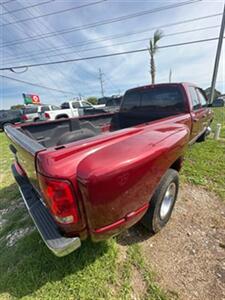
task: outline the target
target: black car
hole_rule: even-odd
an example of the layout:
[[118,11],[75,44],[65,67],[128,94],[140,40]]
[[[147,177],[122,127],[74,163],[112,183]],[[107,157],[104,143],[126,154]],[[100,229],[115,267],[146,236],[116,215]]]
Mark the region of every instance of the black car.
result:
[[221,98],[218,98],[214,100],[212,104],[212,107],[225,107],[225,99]]
[[14,124],[21,121],[21,117],[22,113],[20,110],[0,110],[0,129],[3,130],[4,130],[4,126],[8,124]]

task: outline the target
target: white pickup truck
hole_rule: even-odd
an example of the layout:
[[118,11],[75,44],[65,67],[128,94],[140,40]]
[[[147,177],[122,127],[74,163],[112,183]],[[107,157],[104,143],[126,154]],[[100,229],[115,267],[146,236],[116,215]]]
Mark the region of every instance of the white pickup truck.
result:
[[45,111],[42,115],[41,120],[45,119],[54,120],[62,118],[67,118],[78,117],[84,115],[91,115],[96,114],[103,113],[107,112],[104,109],[105,105],[93,105],[87,101],[83,100],[78,101],[78,100],[74,101],[70,101],[62,103],[61,108],[62,109],[57,110]]

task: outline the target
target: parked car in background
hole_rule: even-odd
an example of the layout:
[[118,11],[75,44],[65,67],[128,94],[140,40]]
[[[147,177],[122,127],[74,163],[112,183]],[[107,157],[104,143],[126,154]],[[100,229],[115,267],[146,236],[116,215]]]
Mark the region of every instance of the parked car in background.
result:
[[111,97],[106,100],[105,107],[104,109],[109,112],[114,112],[119,111],[120,105],[123,97],[121,96],[117,96],[119,97]]
[[118,234],[123,230],[130,227],[139,221],[151,232],[155,233],[161,230],[170,219],[177,197],[179,186],[179,174],[188,145],[205,140],[210,131],[210,125],[213,115],[208,105],[204,92],[195,85],[187,83],[149,85],[136,88],[127,91],[123,98],[119,112],[115,113],[81,117],[34,124],[26,124],[7,126],[5,131],[15,158],[12,170],[27,208],[46,245],[58,256],[64,256],[81,246],[81,241],[89,237],[94,241],[99,241]]
[[5,125],[12,124],[14,124],[21,121],[21,118],[22,114],[20,110],[0,110],[0,129],[3,130]]
[[65,118],[78,117],[84,115],[91,115],[96,114],[103,113],[107,112],[102,108],[102,105],[93,105],[88,102],[88,101],[83,100],[77,101],[79,100],[73,101],[74,100],[66,102],[65,102],[61,104],[61,109],[49,111],[44,112],[45,119],[53,120]]
[[45,111],[57,110],[60,109],[58,106],[53,105],[49,105],[45,104],[47,105],[29,105],[22,109],[23,114],[22,115],[22,120],[25,122],[35,122],[43,119],[43,115]]
[[225,97],[223,98],[221,97],[220,99],[220,97],[216,99],[212,102],[212,107],[225,107]]
[[104,105],[105,106],[108,99],[111,99],[111,97],[105,97],[107,96],[103,97],[102,97],[97,100],[97,104],[100,105]]

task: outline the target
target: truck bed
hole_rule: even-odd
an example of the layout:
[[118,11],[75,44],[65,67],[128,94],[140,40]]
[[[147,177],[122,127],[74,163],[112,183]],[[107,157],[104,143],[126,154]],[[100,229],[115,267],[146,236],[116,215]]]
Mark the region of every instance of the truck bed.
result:
[[112,113],[104,114],[92,116],[76,118],[66,119],[62,119],[54,121],[42,122],[39,123],[25,124],[19,127],[19,130],[27,136],[36,141],[41,145],[46,148],[58,146],[91,137],[101,134],[105,127],[107,128],[107,124],[110,124],[112,116]]

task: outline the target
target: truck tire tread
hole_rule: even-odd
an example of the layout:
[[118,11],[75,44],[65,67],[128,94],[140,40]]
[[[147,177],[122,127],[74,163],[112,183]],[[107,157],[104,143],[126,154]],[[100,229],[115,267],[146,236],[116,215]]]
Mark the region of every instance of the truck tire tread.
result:
[[[166,172],[162,178],[151,199],[149,207],[146,213],[142,219],[141,222],[144,226],[146,228],[152,233],[156,233],[159,231],[166,225],[170,218],[176,201],[179,187],[179,173],[175,170],[170,168]],[[160,217],[160,210],[163,199],[168,187],[171,183],[175,183],[176,188],[175,195],[175,196],[168,213],[167,214],[162,220]]]

